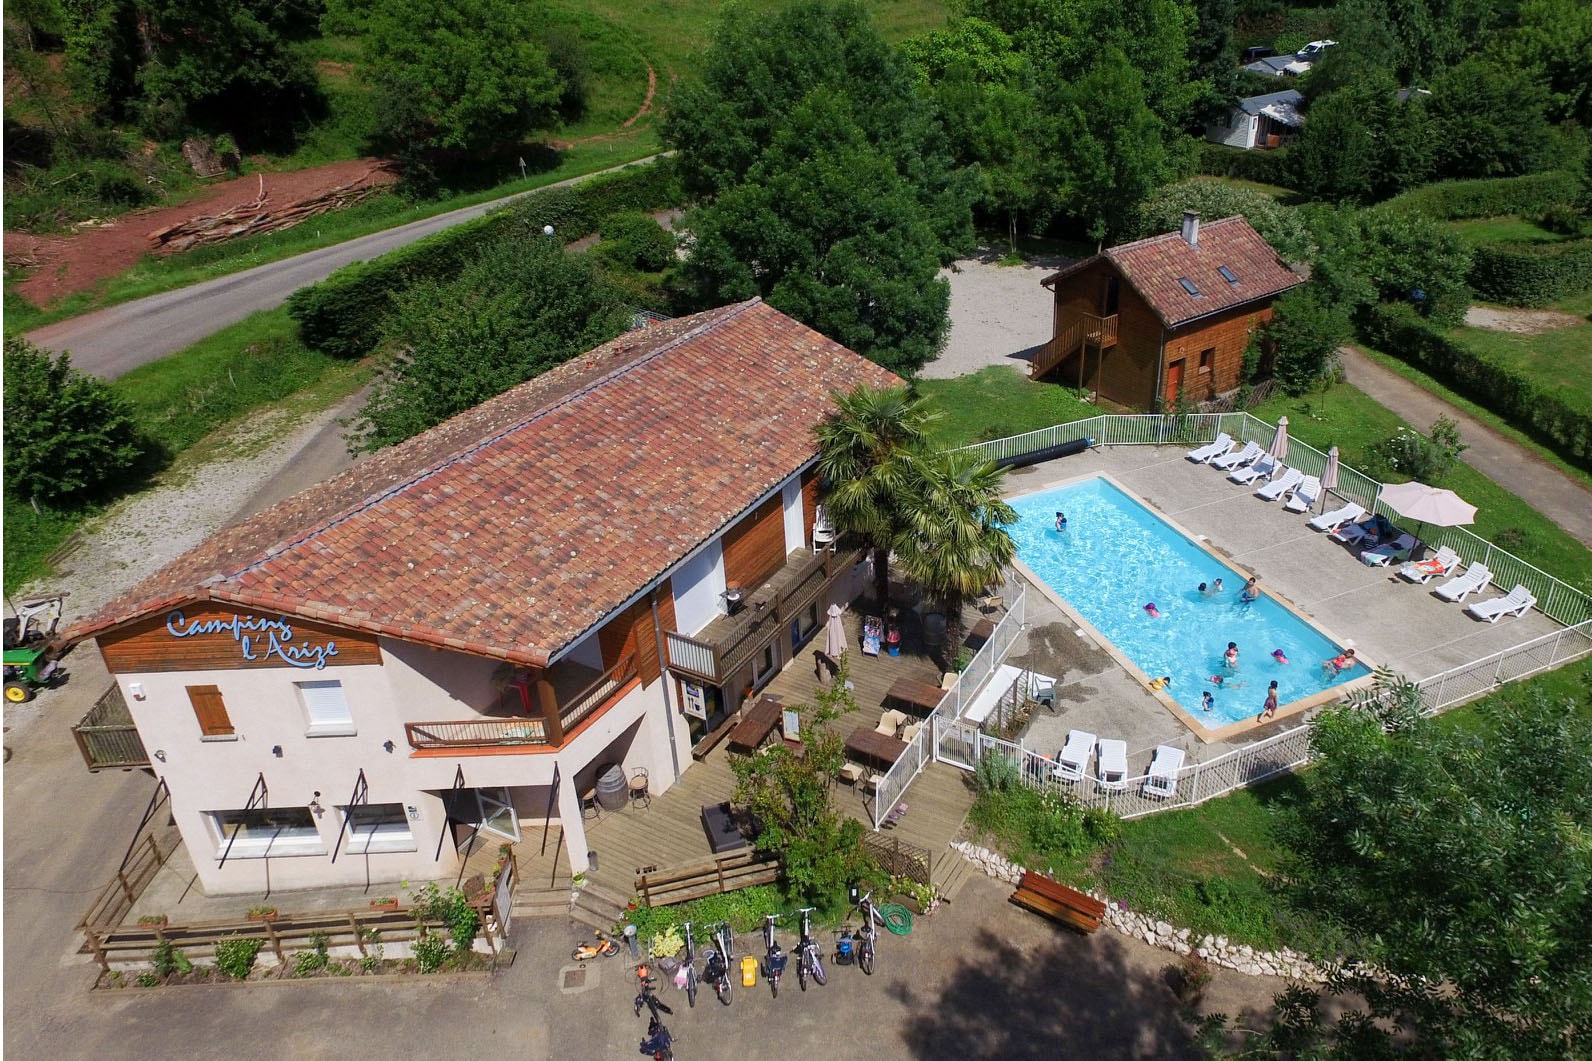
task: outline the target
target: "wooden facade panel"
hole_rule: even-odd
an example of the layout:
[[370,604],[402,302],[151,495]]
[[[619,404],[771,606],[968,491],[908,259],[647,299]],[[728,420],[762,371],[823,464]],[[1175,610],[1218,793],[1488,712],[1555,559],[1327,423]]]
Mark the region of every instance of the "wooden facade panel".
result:
[[158,613],[96,638],[108,669],[114,674],[127,673],[284,667],[312,670],[333,666],[379,664],[383,661],[376,636],[273,613],[258,615],[206,602]]
[[[638,601],[623,613],[614,617],[597,632],[605,670],[614,667],[630,652],[636,657],[637,672],[645,685],[658,678],[662,671],[659,656],[658,637],[653,620],[653,595]],[[676,630],[673,596],[666,587],[656,591],[658,625],[665,631]]]
[[1119,297],[1118,345],[1104,351],[1097,388],[1103,397],[1131,408],[1144,410],[1153,408],[1157,392],[1163,330],[1160,320],[1132,288],[1124,284]]
[[[1192,400],[1202,401],[1239,387],[1242,370],[1243,354],[1252,333],[1271,319],[1273,311],[1270,305],[1258,307],[1252,306],[1237,308],[1204,321],[1196,322],[1175,331],[1167,339],[1166,361],[1169,366],[1178,356],[1185,359],[1184,383]],[[1202,375],[1199,371],[1200,353],[1205,350],[1214,350],[1211,371]]]
[[722,540],[726,584],[750,588],[759,585],[783,565],[786,557],[782,502],[780,496],[776,494],[726,533]]

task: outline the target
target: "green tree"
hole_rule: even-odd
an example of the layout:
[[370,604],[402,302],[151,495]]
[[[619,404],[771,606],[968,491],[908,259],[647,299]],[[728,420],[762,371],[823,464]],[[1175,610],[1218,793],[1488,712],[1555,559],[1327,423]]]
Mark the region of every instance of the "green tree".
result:
[[1295,186],[1315,198],[1359,202],[1382,199],[1427,180],[1434,166],[1437,134],[1429,115],[1426,97],[1416,92],[1401,101],[1397,84],[1384,72],[1373,72],[1311,101],[1299,141],[1290,149],[1290,168]]
[[1472,56],[1433,78],[1429,107],[1436,130],[1436,161],[1440,176],[1451,178],[1513,176],[1541,169],[1549,159],[1551,142],[1546,112],[1549,97],[1547,88],[1530,70],[1495,62],[1481,56]]
[[1470,303],[1471,291],[1466,279],[1470,271],[1472,255],[1468,242],[1450,227],[1419,216],[1406,216],[1374,209],[1362,212],[1358,219],[1360,233],[1358,266],[1374,287],[1379,298],[1385,301],[1410,301],[1421,314],[1444,326],[1458,325]]
[[68,353],[51,355],[19,337],[9,337],[4,346],[4,415],[3,420],[5,491],[15,498],[68,506],[93,501],[126,484],[126,479],[155,449],[138,426],[128,402],[107,383],[73,369]]
[[1326,1017],[1316,992],[1298,988],[1281,997],[1273,1045],[1297,1057],[1571,1057],[1586,1053],[1585,1029],[1592,1025],[1592,940],[1588,917],[1592,878],[1592,807],[1584,797],[1592,784],[1592,758],[1584,753],[1592,728],[1574,703],[1553,703],[1540,696],[1489,711],[1478,728],[1407,719],[1391,734],[1375,714],[1351,709],[1329,710],[1311,731],[1318,764],[1302,775],[1305,797],[1281,822],[1280,835],[1290,854],[1285,875],[1293,902],[1340,929],[1352,943],[1347,962],[1332,973],[1325,994],[1359,996],[1367,1007],[1335,1007],[1337,1017]]
[[618,292],[584,258],[566,256],[560,243],[541,238],[505,239],[489,244],[451,283],[419,282],[397,298],[385,334],[393,353],[355,424],[359,448],[373,450],[404,440],[617,336],[628,326],[630,314]]
[[1017,548],[1005,528],[1016,521],[1017,514],[1001,497],[1005,472],[990,462],[961,451],[940,451],[913,462],[901,502],[902,526],[894,542],[899,568],[944,607],[947,663],[962,643],[962,612],[965,602],[997,585],[1014,558]]
[[1189,131],[1201,133],[1204,125],[1221,118],[1238,95],[1239,51],[1234,31],[1237,0],[1193,0],[1194,20],[1189,32],[1188,52],[1191,63],[1190,80],[1198,86],[1199,94],[1191,103]]
[[1184,210],[1194,210],[1208,221],[1240,214],[1288,263],[1303,263],[1312,260],[1315,250],[1310,230],[1295,210],[1281,205],[1271,195],[1210,178],[1194,178],[1161,188],[1141,205],[1134,234],[1139,237],[1178,230]]
[[838,529],[857,534],[873,548],[876,591],[881,610],[888,602],[888,565],[891,548],[905,526],[900,500],[915,475],[913,465],[922,458],[926,445],[925,429],[940,416],[906,386],[875,388],[860,385],[849,392],[832,395],[836,410],[814,430],[819,452],[818,471],[828,484],[823,503]]
[[926,208],[886,154],[869,144],[864,130],[851,121],[847,102],[830,91],[817,89],[799,106],[742,183],[727,189],[687,219],[692,249],[678,281],[697,309],[759,295],[783,312],[895,372],[911,373],[937,355],[948,327],[949,287],[938,274],[940,243]]
[[1265,327],[1265,339],[1275,346],[1274,375],[1287,394],[1294,395],[1304,394],[1319,384],[1334,362],[1337,349],[1352,337],[1352,329],[1346,308],[1328,301],[1312,284],[1290,290],[1275,302],[1273,319]]
[[488,155],[520,143],[534,132],[552,125],[564,90],[542,42],[542,24],[536,6],[505,0],[329,0],[325,24],[329,30],[358,30],[362,47],[361,75],[374,89],[380,123],[378,136],[409,168],[423,173],[437,161]]
[[1592,6],[1578,0],[1523,0],[1518,9],[1516,23],[1509,31],[1494,38],[1490,54],[1506,65],[1529,72],[1531,79],[1547,85],[1549,90],[1548,113],[1553,120],[1574,120],[1584,127],[1592,126]]

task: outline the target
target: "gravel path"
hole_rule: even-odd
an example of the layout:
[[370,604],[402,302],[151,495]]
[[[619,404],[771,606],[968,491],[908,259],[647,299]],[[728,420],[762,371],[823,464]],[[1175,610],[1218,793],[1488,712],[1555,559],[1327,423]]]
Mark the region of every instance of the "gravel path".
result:
[[992,251],[976,258],[960,260],[940,274],[951,282],[950,331],[944,352],[920,372],[924,378],[945,379],[973,373],[993,364],[1006,364],[1026,373],[1033,349],[1052,337],[1053,295],[1039,283],[1065,260],[1044,257],[1022,265],[1000,266],[998,254]]

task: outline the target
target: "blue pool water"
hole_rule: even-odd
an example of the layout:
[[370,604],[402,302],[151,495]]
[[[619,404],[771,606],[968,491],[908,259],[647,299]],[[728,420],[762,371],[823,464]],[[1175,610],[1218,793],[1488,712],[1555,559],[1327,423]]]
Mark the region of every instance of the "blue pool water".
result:
[[[1342,648],[1263,592],[1259,601],[1247,605],[1238,599],[1246,578],[1211,555],[1106,479],[1098,478],[1011,501],[1021,520],[1010,529],[1022,561],[1149,677],[1172,676],[1171,686],[1164,691],[1208,729],[1255,717],[1262,709],[1270,680],[1279,681],[1279,702],[1283,705],[1369,673],[1359,664],[1333,677],[1324,672],[1320,662],[1338,655]],[[1196,587],[1221,577],[1225,585],[1220,595],[1202,596]],[[1229,642],[1238,643],[1238,667],[1228,668],[1222,658]],[[1201,709],[1203,692],[1212,691],[1216,703],[1210,712]],[[1055,530],[1055,512],[1067,514],[1067,530]],[[1150,617],[1143,606],[1154,601],[1161,618]],[[1279,648],[1289,663],[1280,663],[1271,654]],[[1209,680],[1212,675],[1224,676],[1220,687]]]

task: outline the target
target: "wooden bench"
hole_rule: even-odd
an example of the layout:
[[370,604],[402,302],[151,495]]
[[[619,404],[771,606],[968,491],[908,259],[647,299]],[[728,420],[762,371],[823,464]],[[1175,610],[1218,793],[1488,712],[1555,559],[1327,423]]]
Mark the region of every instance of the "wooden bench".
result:
[[1086,934],[1092,933],[1099,927],[1106,908],[1104,903],[1041,874],[1026,870],[1010,901]]

